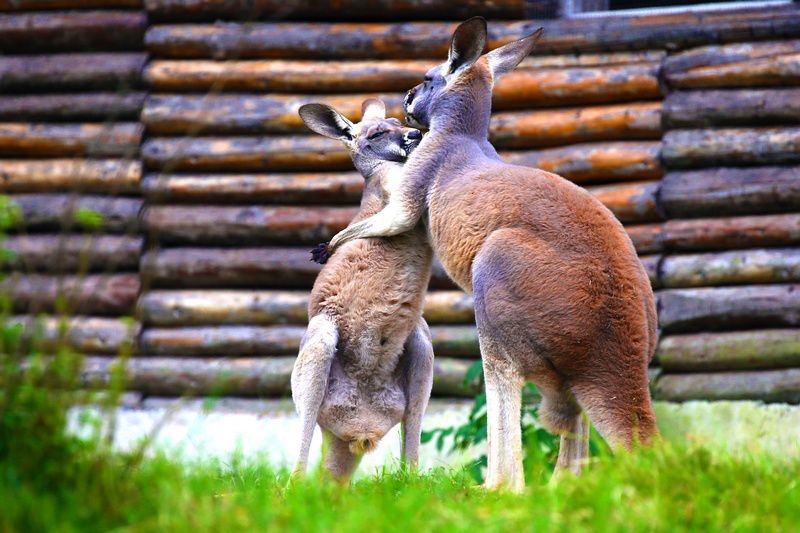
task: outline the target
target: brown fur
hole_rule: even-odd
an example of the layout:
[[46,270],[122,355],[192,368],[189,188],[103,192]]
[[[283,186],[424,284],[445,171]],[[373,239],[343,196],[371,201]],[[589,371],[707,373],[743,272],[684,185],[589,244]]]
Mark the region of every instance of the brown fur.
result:
[[[458,27],[453,46],[462,46],[447,64],[430,70],[427,81],[411,90],[405,104],[410,117],[430,127],[430,131],[405,167],[403,181],[384,211],[396,220],[391,225],[381,213],[344,232],[344,239],[332,239],[333,248],[352,237],[389,235],[409,228],[427,211],[431,243],[448,274],[467,292],[473,293],[487,388],[489,423],[489,486],[522,487],[519,405],[520,389],[524,380],[534,381],[542,395],[541,421],[552,431],[562,435],[562,456],[558,466],[574,468],[585,446],[569,446],[570,432],[585,433],[578,420],[582,408],[610,444],[629,448],[635,441],[648,442],[656,433],[646,371],[656,343],[656,310],[649,280],[624,229],[608,209],[587,192],[559,176],[540,170],[502,163],[487,140],[494,74],[512,69],[529,52],[538,35],[505,46],[478,59],[482,47],[480,22],[473,19]],[[471,32],[477,44],[471,49],[463,44]]]
[[[405,434],[404,459],[416,464],[422,415],[428,400],[432,379],[432,350],[427,326],[421,318],[423,299],[430,275],[432,255],[424,228],[420,226],[406,233],[389,239],[366,239],[348,243],[323,267],[312,289],[309,307],[310,326],[309,339],[314,338],[317,323],[325,323],[337,340],[329,342],[323,357],[330,357],[330,367],[315,370],[303,379],[302,368],[320,360],[320,355],[313,351],[305,357],[302,348],[298,364],[298,376],[293,375],[293,388],[297,382],[299,402],[308,394],[304,389],[324,388],[324,395],[315,415],[316,420],[331,442],[325,465],[335,478],[349,478],[361,455],[372,450],[390,429],[402,420]],[[347,143],[371,173],[367,179],[359,213],[353,222],[360,221],[381,210],[386,201],[386,190],[390,180],[401,172],[402,163],[366,157],[362,138],[381,128],[391,130],[391,135],[401,136],[409,130],[379,118],[353,125],[351,132],[354,138]]]

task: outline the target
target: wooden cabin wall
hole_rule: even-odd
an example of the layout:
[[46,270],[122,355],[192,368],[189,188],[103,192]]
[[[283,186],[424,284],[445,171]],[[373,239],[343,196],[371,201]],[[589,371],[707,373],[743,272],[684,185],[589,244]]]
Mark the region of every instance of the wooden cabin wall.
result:
[[[4,180],[2,190],[29,203],[34,231],[58,227],[54,214],[77,189],[83,202],[144,201],[128,239],[145,239],[140,261],[137,354],[128,364],[132,387],[147,394],[223,394],[253,396],[287,396],[292,363],[305,327],[307,296],[319,266],[309,262],[309,248],[343,228],[354,214],[363,183],[340,144],[309,133],[296,116],[300,104],[327,101],[355,120],[364,98],[378,95],[400,119],[402,94],[432,65],[442,60],[456,19],[476,8],[472,1],[377,2],[365,22],[358,1],[318,3],[229,0],[213,3],[184,0],[119,0],[118,10],[150,18],[138,49],[108,46],[120,62],[73,62],[36,47],[21,52],[29,65],[8,62],[0,89],[13,92],[1,98],[0,149],[5,157],[81,157],[81,173],[63,165],[39,178]],[[536,53],[496,84],[490,136],[507,161],[551,170],[589,189],[623,221],[657,289],[661,329],[653,392],[659,399],[740,398],[800,402],[798,304],[793,283],[800,283],[800,127],[798,123],[800,6],[647,16],[525,20],[559,14],[554,1],[508,0],[489,4],[491,47],[523,36],[543,24],[547,31]],[[424,310],[432,328],[436,358],[435,396],[458,396],[475,392],[462,378],[479,355],[470,298],[455,289],[437,268]],[[136,146],[124,191],[112,190],[102,171],[126,143]],[[87,382],[104,382],[111,358],[93,355],[87,364]],[[25,274],[20,299],[38,297],[43,275]],[[117,109],[113,135],[85,125],[106,118],[110,109]],[[116,212],[108,207],[105,239],[121,238]],[[132,91],[99,95],[126,72]],[[81,53],[97,53],[97,39],[75,42]],[[15,167],[20,176],[46,171],[26,168],[27,159]],[[39,91],[66,93],[37,100]],[[110,260],[98,252],[95,270]],[[106,166],[88,167],[89,156]],[[33,9],[45,1],[22,0]],[[54,264],[41,258],[39,271]]]
[[36,336],[46,354],[67,347],[95,357],[109,357],[131,350],[138,333],[138,323],[133,317],[140,286],[138,269],[143,243],[139,222],[142,165],[138,154],[144,128],[138,118],[146,96],[140,77],[147,58],[143,44],[148,19],[139,0],[105,0],[97,3],[78,0],[8,0],[0,3],[0,118],[0,194],[8,196],[17,217],[2,245],[12,253],[4,258],[1,290],[13,302],[13,321],[25,324],[28,337]]
[[666,171],[659,200],[671,224],[688,224],[713,216],[715,223],[726,222],[733,240],[710,237],[691,254],[679,255],[674,244],[666,243],[659,274],[664,290],[659,294],[660,324],[666,334],[659,345],[659,362],[664,372],[656,383],[656,396],[669,400],[716,399],[753,399],[800,402],[800,346],[795,342],[800,326],[799,270],[797,241],[800,173],[800,40],[772,40],[697,47],[666,58],[662,72],[670,91],[664,103],[663,161]]

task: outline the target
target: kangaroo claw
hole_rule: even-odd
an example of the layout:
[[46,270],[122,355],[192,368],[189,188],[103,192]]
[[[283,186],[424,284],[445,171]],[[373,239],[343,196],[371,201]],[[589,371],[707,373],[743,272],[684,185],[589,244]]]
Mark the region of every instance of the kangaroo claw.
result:
[[314,247],[311,251],[311,261],[321,264],[325,264],[331,256],[330,248],[328,243],[321,243]]

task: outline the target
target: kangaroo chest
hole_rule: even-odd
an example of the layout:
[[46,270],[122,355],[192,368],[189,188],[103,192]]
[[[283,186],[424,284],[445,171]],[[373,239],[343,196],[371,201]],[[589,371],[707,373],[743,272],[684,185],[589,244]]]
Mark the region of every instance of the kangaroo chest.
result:
[[488,233],[486,225],[481,223],[480,211],[488,206],[481,206],[479,195],[463,194],[456,195],[434,187],[428,199],[428,226],[430,242],[436,254],[450,278],[468,293],[472,292],[471,270],[473,261]]

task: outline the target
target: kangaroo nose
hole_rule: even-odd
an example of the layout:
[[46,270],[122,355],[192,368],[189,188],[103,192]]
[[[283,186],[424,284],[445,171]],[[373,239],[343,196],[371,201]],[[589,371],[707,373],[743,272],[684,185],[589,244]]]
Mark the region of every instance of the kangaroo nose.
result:
[[422,138],[422,134],[420,130],[414,129],[413,129],[406,133],[406,138],[410,140],[418,140]]
[[416,89],[417,88],[412,88],[412,89],[408,91],[404,99],[404,104],[406,107],[412,102],[415,95]]

